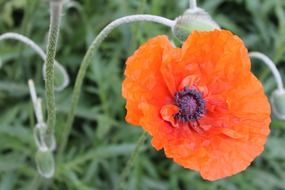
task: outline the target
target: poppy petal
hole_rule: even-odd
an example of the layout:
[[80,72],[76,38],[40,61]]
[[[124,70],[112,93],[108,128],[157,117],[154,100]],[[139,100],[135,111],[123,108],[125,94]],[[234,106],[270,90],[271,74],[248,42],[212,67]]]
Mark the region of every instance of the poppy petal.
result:
[[171,46],[166,36],[158,36],[152,39],[151,39],[143,45],[127,60],[125,74],[126,78],[123,83],[122,88],[122,93],[124,97],[128,100],[126,107],[127,111],[128,110],[126,118],[131,124],[139,125],[139,119],[142,115],[142,114],[138,106],[141,102],[146,102],[160,106],[169,100],[171,95],[168,90],[160,73],[160,69],[163,51],[166,46]]

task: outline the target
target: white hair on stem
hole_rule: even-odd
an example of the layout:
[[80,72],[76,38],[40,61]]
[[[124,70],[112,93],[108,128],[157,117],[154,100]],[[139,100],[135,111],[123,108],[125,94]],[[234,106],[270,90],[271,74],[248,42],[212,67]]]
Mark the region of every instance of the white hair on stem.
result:
[[252,58],[260,59],[271,71],[272,72],[276,82],[277,83],[278,91],[284,91],[284,88],[281,76],[276,66],[270,58],[264,54],[259,52],[250,52],[249,55]]
[[[5,33],[1,35],[0,36],[0,42],[6,40],[14,40],[19,41],[30,47],[41,57],[44,62],[46,58],[46,55],[42,48],[40,47],[33,41],[27,37],[23,35],[16,33],[8,32],[10,33]],[[56,87],[56,90],[59,91],[63,90],[69,83],[69,77],[66,71],[63,66],[56,61],[55,62],[55,67],[62,73],[64,80],[63,84],[60,84],[62,85]],[[2,63],[0,66],[0,70],[1,68],[1,67]],[[45,72],[44,74],[44,79],[45,77]],[[45,64],[44,67],[45,69]],[[1,63],[1,59],[0,61]]]
[[28,82],[28,84],[29,88],[32,101],[35,113],[37,119],[37,123],[43,123],[43,116],[41,103],[41,99],[37,97],[35,86],[33,80],[30,79]]
[[196,9],[197,7],[197,0],[189,0],[189,5],[190,9]]

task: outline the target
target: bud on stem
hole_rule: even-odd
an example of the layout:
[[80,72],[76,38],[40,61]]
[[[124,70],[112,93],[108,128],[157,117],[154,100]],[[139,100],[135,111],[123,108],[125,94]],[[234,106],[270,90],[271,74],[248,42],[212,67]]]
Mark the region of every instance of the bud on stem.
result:
[[185,11],[183,15],[177,18],[176,18],[174,27],[173,28],[173,32],[176,37],[181,41],[185,41],[189,35],[190,34],[195,30],[200,31],[209,31],[220,28],[217,23],[213,20],[207,12],[200,8],[197,8],[193,9],[189,9]]

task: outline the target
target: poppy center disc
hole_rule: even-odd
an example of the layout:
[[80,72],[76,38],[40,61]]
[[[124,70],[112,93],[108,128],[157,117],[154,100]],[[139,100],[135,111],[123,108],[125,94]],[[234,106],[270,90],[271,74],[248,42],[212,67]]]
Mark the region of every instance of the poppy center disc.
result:
[[196,121],[201,118],[205,111],[205,102],[203,98],[203,95],[198,89],[185,87],[184,89],[175,93],[175,103],[179,108],[179,112],[174,115],[174,118],[179,121],[183,122],[187,122]]

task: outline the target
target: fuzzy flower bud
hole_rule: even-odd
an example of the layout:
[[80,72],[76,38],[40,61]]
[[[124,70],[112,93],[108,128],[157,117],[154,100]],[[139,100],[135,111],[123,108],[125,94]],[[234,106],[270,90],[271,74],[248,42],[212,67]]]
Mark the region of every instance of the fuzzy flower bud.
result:
[[52,151],[48,150],[38,150],[35,157],[35,161],[36,163],[37,169],[40,175],[46,178],[50,178],[54,176],[55,168],[55,161],[53,156]]
[[173,32],[176,37],[181,41],[185,41],[187,37],[188,37],[190,33],[196,30],[201,31],[209,31],[220,28],[218,24],[213,20],[207,12],[200,8],[197,8],[193,9],[189,9],[185,11],[183,15],[177,18],[176,18],[175,22],[176,22],[173,28]]

